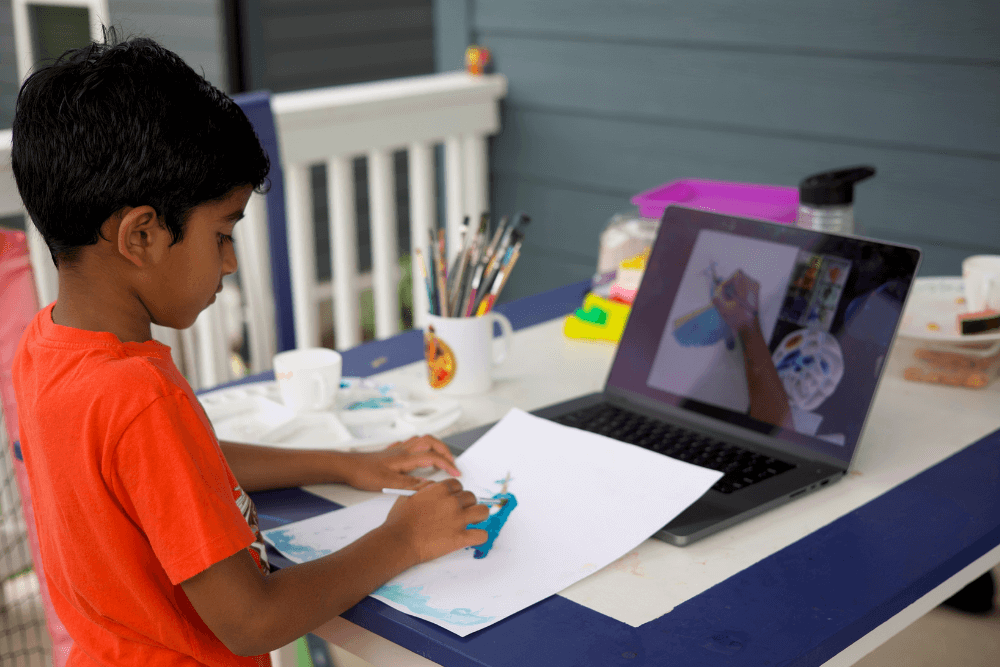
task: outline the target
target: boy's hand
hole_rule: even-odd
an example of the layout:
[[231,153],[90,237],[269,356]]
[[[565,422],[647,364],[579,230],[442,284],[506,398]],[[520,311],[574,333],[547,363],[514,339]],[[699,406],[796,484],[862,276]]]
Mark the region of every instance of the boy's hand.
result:
[[718,286],[713,296],[712,302],[726,323],[737,333],[743,333],[754,326],[758,319],[759,297],[760,283],[738,269],[730,278]]
[[434,467],[455,476],[461,475],[455,466],[454,457],[443,442],[431,436],[418,436],[403,442],[399,442],[380,452],[352,454],[349,469],[345,471],[345,481],[352,486],[361,490],[378,491],[384,488],[409,488],[424,480],[406,473],[419,468]]
[[461,483],[453,478],[433,484],[426,484],[413,496],[399,498],[389,512],[384,527],[400,536],[414,560],[414,564],[429,561],[459,549],[484,543],[488,537],[487,531],[480,529],[468,529],[467,525],[484,521],[489,515],[489,507],[478,503],[474,494],[463,490]]

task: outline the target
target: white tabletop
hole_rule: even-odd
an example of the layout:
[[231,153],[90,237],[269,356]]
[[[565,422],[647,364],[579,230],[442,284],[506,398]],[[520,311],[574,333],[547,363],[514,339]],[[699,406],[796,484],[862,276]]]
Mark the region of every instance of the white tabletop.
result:
[[[904,381],[902,372],[914,344],[901,338],[893,350],[850,474],[840,482],[682,548],[650,538],[618,561],[563,591],[560,595],[634,627],[667,613],[681,603],[851,511],[1000,427],[1000,382],[980,391]],[[486,395],[460,398],[464,416],[441,436],[497,421],[512,407],[529,410],[602,389],[614,354],[614,345],[565,338],[561,318],[515,332],[512,352],[497,372],[494,388]],[[431,665],[428,661],[338,617],[317,633],[372,662],[389,660],[387,664]],[[903,621],[880,630],[854,652],[868,652],[982,571],[956,577],[934,595],[907,612]],[[417,362],[376,376],[379,380],[416,389],[425,388],[425,364]],[[347,506],[374,496],[337,485],[317,485],[307,490]],[[997,552],[972,569],[984,571],[1000,559]]]

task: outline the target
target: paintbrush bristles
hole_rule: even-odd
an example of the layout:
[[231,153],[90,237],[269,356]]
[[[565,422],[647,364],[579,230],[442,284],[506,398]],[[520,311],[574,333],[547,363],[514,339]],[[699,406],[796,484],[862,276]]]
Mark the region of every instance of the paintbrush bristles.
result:
[[520,212],[512,222],[506,215],[502,218],[493,233],[489,233],[489,213],[484,212],[474,233],[467,215],[459,232],[459,245],[449,263],[444,230],[428,230],[429,245],[426,265],[420,248],[416,248],[416,258],[427,287],[431,313],[446,317],[469,317],[484,314],[492,308],[497,294],[510,275],[510,270],[518,256],[523,234],[518,228],[531,220],[526,214]]

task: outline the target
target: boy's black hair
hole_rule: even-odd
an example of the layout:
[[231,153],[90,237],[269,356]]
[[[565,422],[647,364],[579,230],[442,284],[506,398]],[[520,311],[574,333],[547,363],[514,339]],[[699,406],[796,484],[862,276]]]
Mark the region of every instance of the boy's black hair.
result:
[[188,212],[197,205],[222,198],[237,187],[248,185],[261,189],[269,169],[269,160],[245,114],[231,99],[200,76],[178,56],[150,39],[138,38],[118,42],[114,28],[106,28],[104,42],[66,52],[56,62],[33,73],[20,88],[13,124],[12,165],[22,201],[48,246],[54,261],[74,262],[81,247],[97,243],[103,222],[125,206],[151,205],[163,219],[174,243],[181,241]]

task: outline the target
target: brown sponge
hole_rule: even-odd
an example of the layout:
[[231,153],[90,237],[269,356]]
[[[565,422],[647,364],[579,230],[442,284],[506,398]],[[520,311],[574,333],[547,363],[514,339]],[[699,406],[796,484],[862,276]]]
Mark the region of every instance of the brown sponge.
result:
[[957,316],[958,327],[963,335],[978,334],[1000,329],[1000,311],[989,309],[980,311],[961,314]]

